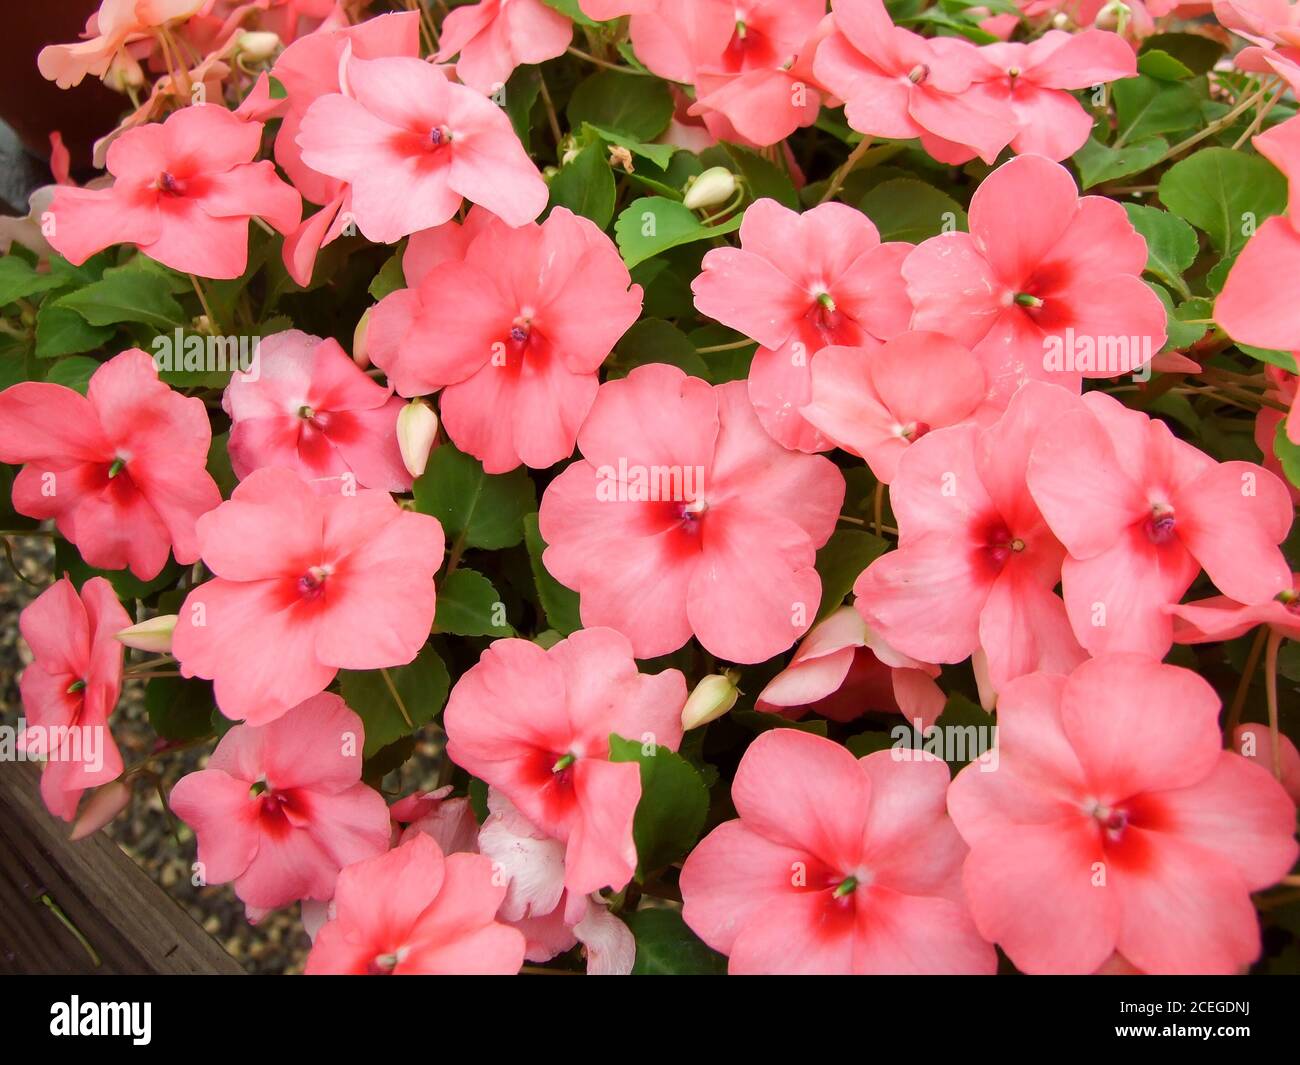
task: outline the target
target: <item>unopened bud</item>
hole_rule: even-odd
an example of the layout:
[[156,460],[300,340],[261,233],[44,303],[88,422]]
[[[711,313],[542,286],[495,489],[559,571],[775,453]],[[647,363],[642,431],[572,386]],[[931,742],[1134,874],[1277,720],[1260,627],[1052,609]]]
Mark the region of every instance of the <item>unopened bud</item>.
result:
[[143,71],[136,60],[123,51],[118,53],[113,59],[102,80],[107,87],[119,93],[126,94],[131,90],[142,87],[145,80]]
[[276,33],[267,31],[241,31],[237,39],[237,49],[238,53],[250,60],[257,62],[272,58],[277,52],[281,45],[281,39]]
[[369,368],[368,347],[368,330],[372,307],[365,311],[359,320],[354,331],[352,357],[357,366],[363,370]]
[[715,166],[704,171],[689,182],[686,188],[683,203],[689,209],[693,210],[725,204],[735,193],[737,186],[735,175],[725,167]]
[[732,669],[720,674],[709,675],[700,680],[688,698],[682,712],[681,719],[684,730],[690,730],[704,725],[725,715],[736,703],[739,693],[738,683],[739,674]]
[[414,478],[423,474],[438,431],[438,419],[431,407],[421,399],[414,399],[403,407],[397,418],[397,437],[404,464]]
[[154,617],[122,630],[115,634],[115,638],[126,646],[143,651],[161,654],[170,654],[173,634],[178,618],[177,614],[167,614]]
[[73,825],[69,839],[74,842],[86,838],[103,828],[129,805],[132,795],[130,786],[119,778],[109,782],[93,790]]

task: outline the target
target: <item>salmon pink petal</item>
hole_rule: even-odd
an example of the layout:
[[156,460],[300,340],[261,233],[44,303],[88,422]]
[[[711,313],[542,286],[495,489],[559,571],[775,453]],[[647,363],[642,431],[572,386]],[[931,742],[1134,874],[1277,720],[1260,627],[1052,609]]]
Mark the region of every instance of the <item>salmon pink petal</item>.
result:
[[1236,258],[1214,306],[1214,318],[1234,340],[1260,347],[1289,351],[1300,331],[1300,307],[1272,282],[1277,276],[1288,275],[1300,268],[1300,236],[1287,218],[1274,217],[1265,220]]
[[636,763],[613,763],[597,759],[582,758],[575,765],[575,790],[578,794],[577,813],[567,845],[565,863],[565,887],[574,894],[588,894],[606,887],[619,889],[629,881],[635,871],[637,856],[632,834],[633,817],[641,796],[640,769]]
[[249,783],[212,768],[189,774],[176,783],[167,799],[171,809],[194,830],[198,843],[198,861],[202,863],[206,880],[210,883],[225,883],[236,879],[245,873],[258,852],[260,841],[254,804],[249,802]]

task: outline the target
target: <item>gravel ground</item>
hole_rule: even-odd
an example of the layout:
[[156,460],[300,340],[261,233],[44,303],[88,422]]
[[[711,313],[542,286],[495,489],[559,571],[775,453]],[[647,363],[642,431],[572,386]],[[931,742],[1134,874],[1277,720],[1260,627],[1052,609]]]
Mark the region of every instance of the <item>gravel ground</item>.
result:
[[[138,793],[130,808],[105,829],[124,851],[190,913],[250,973],[300,972],[310,944],[298,920],[297,907],[269,914],[256,929],[248,924],[241,905],[229,886],[196,887],[190,882],[195,840],[186,826],[173,822],[156,791]],[[0,714],[4,724],[13,725],[21,710],[17,678],[31,657],[18,632],[17,615],[52,579],[53,551],[50,540],[41,536],[11,539],[15,560],[32,586],[18,579],[9,563],[0,557]],[[128,767],[148,754],[156,738],[147,721],[141,682],[128,682],[111,724]],[[168,791],[179,777],[199,767],[206,756],[206,748],[175,753],[163,763],[163,788]]]

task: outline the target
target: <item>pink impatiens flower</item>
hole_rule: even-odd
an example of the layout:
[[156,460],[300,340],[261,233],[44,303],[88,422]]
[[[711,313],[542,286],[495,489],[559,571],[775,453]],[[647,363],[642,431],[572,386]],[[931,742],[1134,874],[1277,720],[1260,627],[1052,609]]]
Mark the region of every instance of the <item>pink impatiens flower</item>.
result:
[[396,435],[397,416],[405,404],[365,374],[332,338],[323,340],[294,329],[263,338],[258,345],[256,364],[249,372],[235,372],[223,395],[223,407],[232,420],[228,451],[235,474],[241,478],[266,465],[293,468],[321,494],[338,493],[345,478],[351,477],[357,486],[393,492],[409,492],[412,480],[403,463]]
[[191,590],[181,608],[171,647],[184,675],[213,679],[217,704],[227,717],[263,726],[327,686],[340,669],[365,670],[411,663],[428,637],[435,614],[434,574],[443,562],[444,536],[436,518],[401,509],[386,492],[368,490],[329,496],[318,496],[297,474],[282,468],[264,468],[249,475],[226,502],[200,520],[197,531],[203,561],[216,577]]
[[894,478],[899,458],[913,442],[932,430],[956,424],[972,416],[988,391],[984,370],[968,349],[940,334],[919,331],[900,334],[877,350],[836,346],[824,348],[811,361],[811,402],[800,409],[801,416],[841,448],[866,459],[875,477],[886,485]]
[[344,93],[327,94],[316,99],[304,114],[297,140],[306,166],[349,183],[355,224],[368,239],[386,244],[419,230],[438,226],[453,218],[465,198],[487,208],[512,227],[533,221],[547,205],[547,186],[525,152],[504,110],[471,88],[450,82],[437,66],[406,56],[366,60],[347,55],[343,60]]
[[27,727],[19,736],[17,746],[31,756],[47,761],[41,777],[41,796],[50,812],[66,821],[73,821],[83,791],[117,778],[123,771],[122,758],[107,724],[121,692],[122,648],[113,635],[131,623],[108,581],[100,577],[88,579],[79,594],[67,576],[50,586],[19,615],[19,628],[34,657],[21,676],[20,691]]
[[1096,196],[1081,197],[1067,169],[1040,156],[1024,155],[997,168],[977,189],[970,204],[969,233],[946,233],[922,242],[901,267],[914,308],[912,328],[943,332],[973,349],[990,377],[991,399],[1002,406],[1025,380],[1047,380],[1079,391],[1083,377],[1109,377],[1136,371],[1159,351],[1165,340],[1166,313],[1157,295],[1139,278],[1147,262],[1147,246],[1117,202]]
[[491,93],[502,88],[516,67],[526,64],[538,64],[564,54],[572,38],[573,26],[569,19],[540,0],[482,0],[475,4],[456,8],[443,20],[435,60],[443,63],[460,54],[455,66],[457,78],[464,84],[483,93]]
[[169,803],[174,812],[194,829],[206,884],[233,882],[237,896],[252,910],[274,909],[299,899],[331,899],[340,868],[388,850],[390,827],[387,804],[379,793],[360,781],[364,732],[362,721],[336,694],[319,693],[263,727],[236,725],[223,736],[204,769],[184,776],[171,791]]
[[413,237],[403,261],[410,288],[389,294],[372,312],[368,332],[368,354],[403,396],[417,396],[444,389],[440,403],[443,427],[457,447],[480,459],[488,473],[503,473],[522,464],[542,469],[571,456],[579,428],[596,398],[599,368],[619,337],[637,320],[643,299],[611,240],[588,220],[557,206],[543,223],[513,228],[477,207],[463,226],[451,225]]
[[830,448],[830,442],[802,417],[799,409],[811,400],[809,364],[816,352],[829,345],[871,346],[906,330],[912,310],[899,269],[912,246],[900,242],[881,243],[876,227],[863,213],[845,205],[830,202],[799,214],[770,199],[760,199],[747,209],[740,230],[741,248],[716,248],[705,254],[700,275],[692,282],[696,309],[755,340],[760,346],[750,367],[749,396],[765,429],[784,446],[809,452]]
[[507,889],[497,881],[490,859],[472,853],[444,855],[432,838],[419,832],[393,850],[346,867],[339,875],[333,909],[335,915],[319,930],[306,964],[306,974],[395,975],[509,975],[517,972],[524,961],[525,938],[520,932],[496,920],[496,914]]
[[815,554],[834,530],[844,492],[843,476],[826,458],[785,451],[762,430],[740,381],[714,386],[661,363],[636,367],[625,379],[604,383],[577,440],[583,459],[570,465],[545,490],[539,516],[546,568],[562,583],[578,591],[583,623],[613,627],[628,636],[638,657],[647,658],[675,651],[695,635],[708,651],[731,662],[761,662],[788,648],[812,623],[821,596],[821,581],[814,567]]
[[832,5],[835,30],[818,48],[813,67],[818,81],[846,102],[845,116],[850,126],[868,136],[905,140],[919,137],[926,152],[942,162],[964,162],[974,153],[990,164],[1017,133],[1016,119],[1007,103],[970,91],[983,66],[977,47],[958,37],[925,38],[893,24],[882,0],[835,0]]
[[638,862],[632,832],[634,814],[641,795],[639,763],[610,761],[610,734],[675,750],[681,739],[680,713],[687,697],[684,676],[674,668],[655,675],[639,674],[628,639],[611,629],[582,629],[546,650],[525,639],[496,640],[458,681],[444,711],[448,756],[459,766],[500,791],[536,828],[566,844],[564,887],[579,897],[609,886],[619,890],[630,880]]
[[949,790],[947,807],[971,850],[963,871],[964,890],[980,933],[999,944],[1019,969],[1029,974],[1092,972],[1116,951],[1147,973],[1232,973],[1256,959],[1260,948],[1257,920],[1249,893],[1269,887],[1286,874],[1297,857],[1294,804],[1265,770],[1223,749],[1218,727],[1219,701],[1210,685],[1192,672],[1134,654],[1116,654],[1088,660],[1067,676],[1039,674],[1019,678],[1002,690],[998,706],[999,771],[985,774],[973,764],[960,772]]
[[1081,402],[1066,390],[1033,381],[1019,391],[999,421],[983,430],[971,422],[930,433],[906,449],[890,488],[890,500],[899,525],[899,547],[875,560],[855,583],[856,608],[891,647],[923,662],[957,663],[981,648],[987,656],[990,682],[995,690],[1012,678],[1037,669],[1069,669],[1085,656],[1072,634],[1062,601],[1054,592],[1065,551],[1040,514],[1024,480],[1035,438]]
[[1226,596],[1217,596],[1167,607],[1166,611],[1174,617],[1174,640],[1179,643],[1191,644],[1232,640],[1250,631],[1259,625],[1266,625],[1286,638],[1300,642],[1300,574],[1293,574],[1291,581],[1274,595],[1251,603],[1239,602]]
[[107,168],[117,179],[109,189],[94,189],[60,186],[51,203],[55,227],[49,238],[52,247],[77,266],[94,254],[114,244],[132,243],[149,257],[180,272],[224,280],[241,276],[247,264],[249,218],[261,217],[281,233],[291,233],[300,221],[301,201],[297,192],[276,175],[274,164],[266,160],[253,162],[260,148],[262,123],[245,121],[219,104],[182,107],[161,123],[141,126],[123,133],[108,149]]
[[161,573],[170,549],[182,565],[194,562],[200,553],[194,527],[198,518],[221,502],[220,492],[205,467],[212,433],[202,399],[184,397],[159,380],[153,360],[141,350],[131,349],[102,364],[92,376],[85,396],[65,386],[38,382],[22,382],[0,393],[0,462],[27,464],[14,480],[13,505],[18,512],[37,519],[53,519],[61,534],[76,546],[89,566],[107,569],[130,568],[140,579],[149,580]]
[[78,85],[87,75],[103,78],[113,61],[125,52],[129,45],[143,40],[168,22],[185,19],[199,10],[209,0],[103,0],[98,10],[89,17],[81,41],[71,44],[50,44],[41,49],[36,62],[42,75],[64,89]]
[[825,738],[789,729],[773,729],[753,740],[737,768],[731,795],[740,818],[720,824],[689,854],[680,876],[684,920],[709,946],[729,956],[730,974],[992,974],[997,967],[994,949],[980,938],[960,897],[959,872],[966,850],[944,809],[949,778],[946,764],[938,760],[897,761],[885,750],[858,760],[844,747]]
[[1089,392],[1074,412],[1065,413],[1039,436],[1028,466],[1028,487],[1050,529],[1070,552],[1062,571],[1063,596],[1076,638],[1094,655],[1117,650],[1140,651],[1160,658],[1172,641],[1172,620],[1164,609],[1180,599],[1202,567],[1222,592],[1242,602],[1263,602],[1291,584],[1291,572],[1278,546],[1290,528],[1294,510],[1282,481],[1261,467],[1241,461],[1218,462],[1175,437],[1164,422],[1127,408],[1103,392]]

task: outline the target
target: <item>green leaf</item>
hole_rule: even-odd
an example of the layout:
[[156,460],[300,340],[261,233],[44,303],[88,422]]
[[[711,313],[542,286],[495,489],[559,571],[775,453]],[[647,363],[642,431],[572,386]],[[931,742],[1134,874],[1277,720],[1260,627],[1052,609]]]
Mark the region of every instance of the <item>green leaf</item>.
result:
[[1175,59],[1185,68],[1197,75],[1207,74],[1227,50],[1223,44],[1200,34],[1186,33],[1163,33],[1153,35],[1145,39],[1140,50],[1140,58],[1151,52],[1159,51]]
[[575,23],[587,26],[595,26],[600,24],[583,13],[579,4],[578,0],[542,0],[546,5],[570,18]]
[[149,680],[145,692],[145,702],[150,724],[160,737],[173,741],[187,741],[207,736],[213,732],[212,715],[215,708],[212,682],[203,680],[174,677],[160,677]]
[[541,83],[541,74],[538,66],[520,66],[511,76],[504,87],[504,108],[519,139],[527,147],[529,143],[532,111],[540,93]]
[[1161,202],[1170,210],[1206,233],[1217,250],[1225,256],[1235,254],[1264,219],[1285,210],[1287,202],[1287,183],[1281,174],[1263,158],[1219,147],[1210,147],[1197,152],[1172,166],[1161,178],[1158,191]]
[[917,243],[941,233],[967,229],[967,213],[952,197],[920,180],[908,178],[886,180],[871,189],[861,200],[859,207],[877,226],[882,241],[902,241]]
[[708,809],[708,792],[697,770],[680,756],[666,747],[654,745],[652,740],[625,739],[616,735],[610,735],[610,762],[637,762],[640,766],[642,794],[635,815],[633,832],[638,858],[638,879],[683,857],[697,841],[704,825]]
[[101,364],[94,359],[84,356],[73,356],[61,359],[53,364],[45,375],[45,380],[50,383],[59,384],[72,388],[84,395],[87,391],[90,378]]
[[727,959],[710,948],[689,929],[678,911],[666,909],[641,909],[624,917],[636,940],[636,957],[632,971],[633,975],[726,975]]
[[464,546],[494,550],[513,546],[523,539],[523,518],[537,509],[535,489],[526,469],[522,467],[503,475],[487,475],[477,460],[459,451],[449,443],[435,449],[429,459],[425,473],[415,481],[414,492],[417,511],[438,517],[449,541],[460,540]]
[[66,284],[64,280],[55,274],[38,274],[29,263],[14,255],[7,255],[0,259],[0,307],[28,297]]
[[1081,185],[1085,190],[1098,184],[1139,173],[1156,164],[1168,150],[1169,145],[1163,138],[1152,136],[1116,149],[1101,143],[1092,137],[1073,157],[1079,169]]
[[1195,230],[1179,217],[1153,207],[1130,204],[1123,205],[1130,221],[1146,241],[1148,252],[1146,270],[1176,289],[1186,298],[1189,293],[1181,275],[1193,264],[1199,249],[1199,241]]
[[578,129],[584,123],[628,137],[640,142],[651,142],[668,127],[674,111],[673,99],[667,84],[659,79],[607,70],[602,70],[590,76],[575,88],[565,111],[571,128]]
[[798,193],[788,173],[783,169],[749,148],[724,142],[721,147],[745,180],[754,199],[770,198],[792,210],[800,210]]
[[76,311],[52,301],[42,303],[37,312],[35,334],[35,350],[38,358],[51,358],[93,350],[102,346],[116,331],[114,326],[92,326]]
[[377,301],[382,299],[393,292],[406,287],[406,281],[403,269],[403,252],[399,250],[388,258],[368,286],[368,294]]
[[616,198],[616,186],[603,143],[597,141],[584,148],[552,178],[550,185],[550,204],[552,208],[560,206],[589,219],[602,229],[607,227],[613,215]]
[[709,367],[689,338],[679,328],[659,318],[644,318],[633,325],[617,343],[614,364],[610,369],[609,377],[622,377],[638,366],[650,363],[666,363],[678,367],[690,375],[709,380]]
[[187,324],[186,315],[157,274],[142,268],[128,271],[106,272],[104,278],[58,298],[57,305],[78,312],[91,326],[103,326],[126,322],[143,324],[168,331]]
[[674,153],[678,150],[674,145],[645,143],[628,136],[587,123],[583,128],[584,132],[598,137],[609,143],[623,147],[633,154],[646,159],[662,170],[667,168]]
[[[1154,282],[1146,281],[1147,285],[1159,298],[1166,310],[1167,340],[1161,351],[1182,351],[1203,337],[1208,330],[1206,325],[1186,323],[1181,321],[1171,295],[1165,287]],[[1183,317],[1206,317],[1189,313]]]
[[339,672],[341,693],[347,705],[361,717],[365,731],[363,757],[370,758],[380,750],[435,718],[445,703],[450,686],[450,679],[445,664],[431,646],[426,644],[411,664],[380,670]]
[[1274,440],[1274,454],[1279,461],[1286,477],[1292,485],[1300,488],[1300,446],[1292,442],[1287,435],[1286,428],[1286,419],[1282,419],[1278,425]]
[[822,597],[817,616],[819,620],[832,612],[843,603],[857,578],[867,566],[889,548],[888,542],[866,531],[841,529],[833,532],[828,542],[817,552],[816,567],[822,581]]
[[664,197],[645,197],[635,201],[621,212],[615,224],[615,236],[626,265],[630,268],[671,248],[696,241],[710,239],[733,232],[740,227],[743,215],[737,214],[716,225],[704,226],[696,215],[681,203]]
[[1162,81],[1151,77],[1139,76],[1118,81],[1112,87],[1118,121],[1118,135],[1114,147],[1119,148],[1130,141],[1137,141],[1152,135],[1190,129],[1201,122],[1200,99],[1190,85],[1179,82]]
[[[514,630],[505,620],[504,605],[491,582],[481,574],[471,569],[460,567],[445,578],[438,587],[435,626],[438,631],[457,635],[505,637],[514,635]],[[499,624],[493,619],[502,618]]]
[[1300,373],[1300,367],[1294,354],[1287,351],[1276,351],[1237,343],[1237,347],[1245,353],[1260,361],[1280,367],[1293,374]]
[[548,626],[566,636],[582,627],[579,611],[579,598],[576,592],[559,583],[546,569],[542,559],[546,545],[540,535],[537,513],[526,515],[524,522],[525,538],[532,572],[540,603]]
[[1141,74],[1164,81],[1179,81],[1195,76],[1193,71],[1182,62],[1161,49],[1146,49],[1138,56],[1138,70]]

